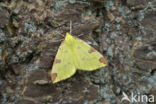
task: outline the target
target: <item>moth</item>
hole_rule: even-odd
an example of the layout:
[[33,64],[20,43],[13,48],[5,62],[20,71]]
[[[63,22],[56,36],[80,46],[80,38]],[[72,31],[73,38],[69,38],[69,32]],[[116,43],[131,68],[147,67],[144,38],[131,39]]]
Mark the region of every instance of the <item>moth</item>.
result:
[[99,52],[89,45],[84,41],[67,33],[65,39],[61,44],[59,48],[53,63],[51,74],[51,79],[53,83],[57,83],[58,82],[66,79],[70,77],[75,74],[76,70],[92,71],[98,69],[107,65],[107,62],[103,55],[99,53]]

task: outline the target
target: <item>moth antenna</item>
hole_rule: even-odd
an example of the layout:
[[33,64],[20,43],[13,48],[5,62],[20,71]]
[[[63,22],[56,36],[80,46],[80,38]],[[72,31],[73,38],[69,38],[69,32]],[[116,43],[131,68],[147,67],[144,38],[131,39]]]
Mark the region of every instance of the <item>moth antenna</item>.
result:
[[84,35],[85,34],[79,34],[78,37],[80,37]]
[[70,34],[72,34],[72,21],[70,19]]
[[61,33],[57,31],[55,32],[57,33],[64,38],[65,36]]

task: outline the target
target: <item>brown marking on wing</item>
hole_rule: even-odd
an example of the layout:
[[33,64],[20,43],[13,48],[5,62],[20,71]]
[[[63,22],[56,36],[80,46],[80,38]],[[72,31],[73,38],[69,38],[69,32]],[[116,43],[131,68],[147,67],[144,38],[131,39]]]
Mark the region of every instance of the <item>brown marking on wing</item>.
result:
[[92,46],[89,51],[88,49],[88,53],[96,52],[96,48],[95,50]]
[[74,39],[78,40],[82,40],[81,39],[74,36],[73,35]]
[[51,76],[51,80],[53,84],[57,76],[57,73],[52,73]]
[[56,64],[56,59],[54,59],[53,66]]
[[102,56],[99,60],[100,62],[107,65],[107,62],[105,58],[103,57]]
[[58,64],[56,63],[61,63],[61,60],[57,59],[55,59],[53,65]]
[[60,46],[64,44],[64,41],[62,41],[60,45]]

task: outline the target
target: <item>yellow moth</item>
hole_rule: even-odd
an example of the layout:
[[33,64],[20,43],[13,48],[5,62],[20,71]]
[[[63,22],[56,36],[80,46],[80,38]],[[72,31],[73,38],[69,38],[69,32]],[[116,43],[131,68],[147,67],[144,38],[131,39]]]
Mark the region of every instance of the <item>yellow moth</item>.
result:
[[103,56],[102,54],[101,54],[92,47],[82,40],[73,36],[72,36],[68,33],[67,32],[65,39],[61,44],[56,55],[52,68],[51,75],[51,79],[53,83],[55,83],[66,79],[70,77],[75,73],[77,69],[79,70],[92,71],[102,67],[105,67],[107,65],[107,61],[106,60]]

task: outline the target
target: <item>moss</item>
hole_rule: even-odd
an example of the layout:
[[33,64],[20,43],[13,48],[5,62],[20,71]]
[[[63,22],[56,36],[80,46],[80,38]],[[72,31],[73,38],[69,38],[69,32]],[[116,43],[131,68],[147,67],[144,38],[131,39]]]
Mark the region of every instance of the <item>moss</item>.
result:
[[3,33],[1,29],[0,31],[0,43],[6,41],[7,39],[7,38],[4,32]]
[[76,0],[69,0],[69,3],[73,4],[76,3]]
[[118,10],[118,12],[121,13],[122,16],[126,18],[128,18],[128,16],[131,12],[131,10],[126,7],[122,6],[121,8],[119,5]]
[[104,101],[111,101],[113,104],[115,101],[115,96],[110,85],[106,85],[102,87],[101,87],[99,91],[99,93],[100,93],[102,98],[106,100]]
[[32,22],[28,23],[25,23],[24,26],[25,26],[24,31],[28,33],[32,33],[36,32],[37,29],[34,23]]
[[112,0],[108,0],[105,4],[105,8],[108,9],[114,5],[114,1]]
[[57,1],[59,0],[55,0],[54,3],[54,9],[55,11],[53,12],[57,12],[63,9],[64,6],[67,5],[67,4],[68,3],[63,0]]

